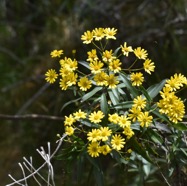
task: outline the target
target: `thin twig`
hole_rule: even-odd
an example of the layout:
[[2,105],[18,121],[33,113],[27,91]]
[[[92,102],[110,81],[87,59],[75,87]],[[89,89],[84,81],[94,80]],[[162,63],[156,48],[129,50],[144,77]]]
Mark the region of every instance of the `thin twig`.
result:
[[33,114],[17,115],[12,115],[0,114],[0,119],[3,120],[1,119],[8,120],[14,120],[12,121],[17,120],[45,120],[58,121],[62,121],[65,119],[62,117],[55,116],[43,115]]

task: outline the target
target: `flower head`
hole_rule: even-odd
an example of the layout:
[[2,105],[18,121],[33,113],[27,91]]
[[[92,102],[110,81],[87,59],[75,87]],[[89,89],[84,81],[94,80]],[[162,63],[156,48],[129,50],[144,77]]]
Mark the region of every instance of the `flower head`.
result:
[[124,128],[129,127],[130,127],[131,123],[127,117],[128,116],[123,115],[119,117],[119,123],[120,127]]
[[74,131],[74,128],[72,127],[66,126],[65,129],[65,133],[69,136],[73,135]]
[[134,86],[138,86],[142,85],[142,84],[144,80],[143,74],[140,72],[136,72],[138,73],[132,73],[130,76],[131,82],[132,80],[132,85]]
[[169,87],[171,91],[176,91],[176,90],[181,88],[182,86],[183,88],[183,84],[186,85],[187,85],[187,79],[184,75],[178,74],[174,74],[174,76],[170,76],[172,77],[168,80],[166,80],[166,82],[165,87]]
[[112,131],[107,127],[102,127],[98,130],[100,130],[100,139],[103,141],[107,141],[109,136],[111,135]]
[[152,116],[149,116],[149,112],[141,112],[139,116],[138,117],[138,121],[140,122],[140,126],[142,127],[146,126],[144,127],[148,127],[151,123],[153,118]]
[[104,38],[105,36],[104,29],[102,28],[95,28],[93,31],[93,37],[94,37],[96,41],[98,41]]
[[88,44],[92,42],[93,38],[93,32],[89,31],[88,31],[84,32],[84,33],[81,37],[81,41],[82,39],[84,44]]
[[102,71],[102,67],[105,65],[100,61],[94,61],[90,63],[90,69],[93,74],[96,74]]
[[103,85],[107,86],[108,85],[107,80],[108,75],[104,72],[102,70],[101,72],[96,74],[94,77],[94,81],[95,81],[97,85],[101,86],[105,86]]
[[143,62],[143,67],[146,72],[150,74],[152,73],[150,72],[154,72],[154,68],[155,68],[153,61],[152,63],[150,59],[146,59],[144,63]]
[[115,88],[116,88],[116,87],[119,82],[117,79],[117,78],[118,77],[113,74],[109,74],[111,75],[107,76],[107,83],[108,87],[112,89]]
[[81,119],[85,119],[87,115],[87,113],[82,111],[80,108],[78,111],[73,114],[75,119],[77,120]]
[[112,114],[109,114],[108,120],[113,123],[116,124],[119,122],[119,118],[120,116],[116,113]]
[[68,115],[70,116],[65,116],[64,126],[65,125],[66,126],[70,126],[76,121],[72,114]]
[[100,152],[101,152],[101,149],[98,142],[93,142],[89,144],[87,149],[88,153],[91,157],[98,157]]
[[128,116],[134,123],[136,121],[141,112],[141,110],[135,107],[132,107],[129,111],[130,113],[129,112]]
[[105,63],[111,62],[112,60],[116,58],[117,57],[113,56],[113,52],[111,49],[110,51],[106,50],[103,52],[102,59]]
[[99,140],[100,140],[100,130],[98,129],[92,129],[92,131],[90,132],[88,132],[87,137],[88,135],[87,139],[90,141],[95,142]]
[[122,64],[119,59],[114,59],[113,61],[109,62],[109,69],[115,73],[118,73],[121,69],[121,64]]
[[89,115],[89,120],[94,123],[96,123],[96,124],[101,122],[101,120],[104,116],[104,115],[102,111],[96,111],[98,112],[95,111],[93,112]]
[[50,54],[52,58],[59,57],[63,54],[63,50],[53,50]]
[[111,144],[113,149],[118,151],[122,149],[123,148],[125,143],[125,139],[121,137],[123,136],[119,135],[115,134],[116,135],[112,136]]
[[138,59],[144,59],[145,60],[148,54],[146,50],[141,48],[142,47],[136,47],[138,48],[134,49],[134,53]]
[[108,146],[110,145],[104,145],[100,147],[100,150],[103,155],[106,155],[111,152],[112,149]]
[[129,52],[133,52],[133,50],[131,46],[128,46],[127,48],[127,43],[125,42],[123,47],[122,45],[120,46],[122,51],[123,55],[128,57],[129,53]]
[[92,84],[92,83],[87,77],[83,77],[79,80],[78,85],[82,91],[86,91],[91,88]]
[[88,57],[87,61],[94,62],[92,61],[97,61],[98,59],[97,53],[96,49],[92,49],[91,51],[87,52],[88,56]]
[[133,107],[136,107],[138,109],[144,109],[146,105],[146,98],[144,98],[141,96],[137,96],[133,101]]
[[116,36],[117,29],[113,28],[105,28],[104,31],[106,38],[107,39],[114,39],[115,40],[116,39],[115,34]]
[[54,69],[51,69],[47,71],[45,75],[46,76],[45,80],[50,83],[51,83],[51,84],[55,82],[58,76],[58,75]]

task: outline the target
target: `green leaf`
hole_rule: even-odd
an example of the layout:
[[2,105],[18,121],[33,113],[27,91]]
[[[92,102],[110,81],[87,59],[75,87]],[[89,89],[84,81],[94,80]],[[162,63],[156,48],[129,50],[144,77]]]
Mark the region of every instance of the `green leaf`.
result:
[[148,101],[149,102],[153,101],[152,100],[150,96],[149,95],[149,94],[146,89],[142,86],[140,87],[141,91],[145,97]]
[[118,47],[114,52],[114,56],[117,56],[118,51],[122,48],[120,47]]
[[153,163],[153,162],[149,156],[146,152],[146,149],[142,147],[134,137],[132,137],[129,141],[129,142],[133,148],[134,151],[140,155],[145,159],[151,163]]
[[133,101],[128,101],[124,102],[114,105],[114,108],[118,109],[131,108],[133,104]]
[[81,102],[83,102],[87,100],[97,93],[99,91],[103,88],[101,87],[95,87],[93,90],[83,96]]
[[135,87],[133,87],[131,82],[127,77],[125,74],[120,73],[120,75],[119,76],[126,86],[128,90],[129,90],[132,95],[132,98],[134,98],[138,96],[138,92]]
[[90,69],[90,67],[88,63],[89,62],[83,61],[78,61],[78,63],[79,63],[88,69]]
[[61,111],[66,107],[71,104],[76,102],[80,100],[82,98],[77,98],[79,99],[76,99],[69,101],[62,106]]
[[161,119],[167,122],[167,123],[171,123],[168,118],[164,115],[159,113],[158,109],[153,111],[152,112],[152,113],[159,117]]
[[157,96],[160,91],[161,91],[165,84],[166,80],[162,80],[160,83],[150,86],[147,90],[148,95],[153,99],[153,98]]
[[113,105],[119,104],[119,101],[118,100],[111,90],[109,90],[108,93],[111,101]]
[[171,125],[178,130],[182,131],[186,131],[187,130],[187,126],[185,124],[181,123],[179,123]]
[[104,92],[101,96],[100,107],[101,107],[101,111],[106,115],[108,112],[108,105],[106,97],[106,95]]
[[180,148],[180,149],[187,158],[187,150],[183,148]]
[[163,140],[162,137],[158,134],[159,133],[151,129],[149,129],[148,128],[147,133],[153,142],[157,143],[161,145],[163,144]]

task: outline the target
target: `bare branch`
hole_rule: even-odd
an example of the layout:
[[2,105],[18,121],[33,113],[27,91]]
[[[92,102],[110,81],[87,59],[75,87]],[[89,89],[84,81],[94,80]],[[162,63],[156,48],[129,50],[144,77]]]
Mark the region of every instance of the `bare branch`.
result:
[[33,114],[17,115],[10,115],[0,114],[0,119],[9,120],[14,120],[12,121],[17,120],[43,120],[58,121],[62,121],[65,119],[62,117],[55,116],[43,115]]

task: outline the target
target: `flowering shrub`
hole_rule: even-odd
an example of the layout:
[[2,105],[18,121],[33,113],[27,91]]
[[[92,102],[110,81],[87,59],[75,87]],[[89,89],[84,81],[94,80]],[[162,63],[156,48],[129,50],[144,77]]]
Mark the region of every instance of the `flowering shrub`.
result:
[[[64,107],[78,101],[79,108],[65,117],[64,122],[65,132],[69,139],[65,142],[69,144],[70,148],[68,148],[69,156],[76,151],[80,154],[85,155],[95,167],[98,167],[97,161],[93,160],[104,156],[109,156],[114,159],[119,163],[128,164],[133,157],[137,154],[147,161],[152,163],[159,162],[158,158],[163,158],[170,162],[172,161],[168,154],[172,150],[166,147],[171,145],[172,138],[168,144],[166,140],[167,136],[175,135],[179,137],[182,131],[187,129],[186,125],[182,122],[185,114],[185,107],[183,101],[177,95],[179,90],[187,85],[187,78],[181,74],[175,74],[170,79],[164,80],[157,84],[149,87],[144,86],[147,76],[149,76],[155,71],[155,64],[148,56],[148,52],[144,49],[140,47],[134,48],[125,42],[116,49],[107,48],[110,40],[116,40],[117,29],[113,28],[95,28],[94,30],[84,32],[81,38],[84,44],[92,44],[94,48],[87,52],[87,57],[86,61],[79,61],[67,57],[63,57],[64,50],[55,50],[51,52],[51,58],[58,58],[59,64],[59,68],[58,72],[54,69],[50,69],[45,73],[47,83],[55,83],[59,78],[59,86],[63,91],[70,90],[75,94],[75,99],[65,104]],[[181,152],[186,156],[184,147],[180,147]],[[83,67],[87,70],[82,71]]]

